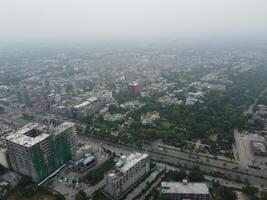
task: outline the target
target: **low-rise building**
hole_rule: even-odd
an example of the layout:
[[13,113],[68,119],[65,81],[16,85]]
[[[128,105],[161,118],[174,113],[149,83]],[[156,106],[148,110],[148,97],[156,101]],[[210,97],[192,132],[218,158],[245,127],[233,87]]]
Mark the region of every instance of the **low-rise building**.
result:
[[94,155],[90,154],[85,154],[82,158],[75,162],[74,165],[75,170],[81,173],[85,171],[90,168],[96,164],[97,159]]
[[187,180],[183,180],[183,182],[161,182],[161,195],[170,200],[209,200],[209,190],[206,184],[204,183],[188,183],[188,181]]

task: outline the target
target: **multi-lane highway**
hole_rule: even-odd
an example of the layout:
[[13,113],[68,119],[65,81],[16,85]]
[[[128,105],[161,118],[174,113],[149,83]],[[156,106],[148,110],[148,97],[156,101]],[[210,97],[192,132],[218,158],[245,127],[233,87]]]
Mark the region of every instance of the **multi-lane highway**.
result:
[[[257,170],[252,171],[248,173],[243,171],[238,168],[238,164],[234,162],[230,163],[231,162],[226,162],[219,160],[199,156],[199,159],[190,158],[189,154],[184,152],[172,150],[168,150],[160,151],[154,147],[150,146],[145,146],[141,149],[136,148],[123,145],[116,144],[103,141],[93,138],[88,138],[79,136],[79,142],[84,143],[89,143],[102,144],[106,148],[111,150],[119,154],[121,153],[128,154],[135,151],[144,152],[148,153],[151,157],[151,159],[158,161],[169,163],[175,165],[179,164],[179,165],[191,167],[195,165],[199,166],[201,170],[209,172],[213,172],[219,168],[224,171],[225,176],[230,177],[239,181],[253,183],[254,186],[263,187],[267,189],[267,183],[266,174],[262,174]],[[265,175],[265,179],[258,176],[260,175]]]

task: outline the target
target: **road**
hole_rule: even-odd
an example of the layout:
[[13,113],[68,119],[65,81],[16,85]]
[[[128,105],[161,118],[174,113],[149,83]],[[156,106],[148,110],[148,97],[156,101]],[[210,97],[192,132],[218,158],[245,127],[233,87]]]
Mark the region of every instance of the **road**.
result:
[[[185,166],[191,167],[195,165],[199,166],[201,170],[208,172],[212,172],[219,168],[224,169],[225,176],[229,176],[232,178],[247,182],[253,183],[254,186],[263,187],[267,189],[267,180],[257,177],[259,175],[259,171],[251,171],[252,174],[246,174],[242,171],[233,170],[231,167],[236,166],[236,164],[231,164],[227,163],[226,165],[222,164],[222,161],[216,161],[216,159],[209,159],[209,161],[201,158],[202,162],[198,162],[194,159],[190,159],[188,153],[187,154],[179,152],[158,152],[152,151],[151,146],[150,148],[144,147],[144,149],[139,149],[127,146],[110,143],[96,139],[79,136],[79,141],[83,142],[96,143],[100,143],[106,148],[118,153],[118,154],[122,153],[126,155],[136,151],[141,152],[145,152],[149,154],[153,160],[164,162],[176,165],[179,164]],[[267,174],[264,174],[266,178]]]
[[246,149],[245,151],[243,141],[239,132],[237,129],[234,129],[234,135],[236,148],[238,156],[240,168],[244,169],[242,170],[247,170],[248,168],[248,159],[246,153]]
[[257,98],[254,98],[254,100],[252,104],[248,107],[249,108],[242,113],[244,114],[252,114],[253,113],[253,109],[257,103],[258,102],[258,98],[260,97],[266,92],[267,92],[267,88],[266,88],[260,93],[259,97]]

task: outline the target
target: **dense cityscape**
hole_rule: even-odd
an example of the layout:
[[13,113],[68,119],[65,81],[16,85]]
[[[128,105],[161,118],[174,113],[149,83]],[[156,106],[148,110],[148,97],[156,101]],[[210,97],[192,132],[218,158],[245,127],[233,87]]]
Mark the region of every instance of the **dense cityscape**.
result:
[[236,45],[200,46],[196,47],[156,44],[149,45],[110,47],[92,49],[76,46],[71,49],[58,48],[51,51],[44,48],[41,53],[31,52],[27,53],[22,49],[1,49],[0,78],[0,132],[1,136],[0,163],[0,199],[74,199],[78,200],[87,199],[101,200],[108,199],[206,199],[226,200],[243,199],[256,199],[263,200],[267,198],[267,68],[266,45]]
[[267,0],[7,0],[0,0],[0,200],[267,200]]

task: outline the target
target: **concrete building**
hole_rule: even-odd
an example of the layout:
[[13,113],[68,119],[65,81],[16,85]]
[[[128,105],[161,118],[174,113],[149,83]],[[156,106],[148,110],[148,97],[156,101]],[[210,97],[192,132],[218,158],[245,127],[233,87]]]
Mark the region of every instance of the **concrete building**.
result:
[[204,183],[188,183],[187,180],[183,180],[183,182],[161,182],[161,195],[165,197],[166,199],[175,200],[209,200],[209,190],[206,184]]
[[54,128],[49,130],[47,126],[36,123],[31,123],[16,131],[9,134],[5,138],[9,156],[11,168],[15,171],[23,175],[28,176],[35,182],[37,183],[41,182],[67,162],[72,159],[75,154],[76,146],[76,129],[74,124],[70,122],[65,122]]
[[126,156],[122,156],[120,160],[118,161],[116,165],[116,169],[109,173],[105,175],[105,191],[112,199],[116,200],[120,198],[122,194],[123,194],[128,191],[131,187],[146,174],[149,172],[149,158],[148,154],[134,153],[130,154],[127,158]]
[[91,97],[93,98],[90,98],[80,104],[74,106],[73,108],[73,112],[74,118],[78,119],[82,119],[92,115],[98,111],[103,105],[96,97]]
[[107,104],[111,103],[113,97],[112,96],[112,92],[108,92],[104,93],[101,93],[101,95],[97,97],[92,97],[85,100],[87,101],[85,101],[80,104],[74,106],[73,109],[73,114],[74,118],[81,120],[81,119],[85,118],[94,114]]
[[142,91],[143,91],[143,86],[141,84],[134,82],[133,83],[129,83],[128,87],[129,93],[130,96],[133,97],[140,96]]

